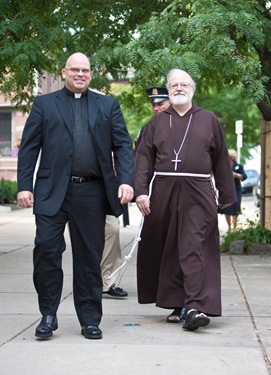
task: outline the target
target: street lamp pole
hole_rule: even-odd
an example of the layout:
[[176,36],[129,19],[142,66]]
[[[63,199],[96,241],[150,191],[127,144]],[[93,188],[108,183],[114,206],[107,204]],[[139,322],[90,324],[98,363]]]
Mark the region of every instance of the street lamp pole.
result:
[[242,146],[242,142],[243,136],[242,137],[243,129],[243,121],[241,120],[239,120],[235,122],[235,131],[237,135],[237,163],[240,163],[241,150]]

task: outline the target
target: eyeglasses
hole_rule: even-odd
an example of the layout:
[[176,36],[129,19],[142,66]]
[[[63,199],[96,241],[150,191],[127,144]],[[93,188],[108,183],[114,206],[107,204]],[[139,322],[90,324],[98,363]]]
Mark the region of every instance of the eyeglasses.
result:
[[74,74],[79,74],[81,72],[84,74],[88,74],[90,73],[90,69],[81,69],[73,67],[69,68],[66,67],[65,70],[69,70]]
[[193,87],[192,84],[188,83],[178,83],[170,85],[169,84],[169,88],[173,90],[177,90],[180,85],[180,88],[182,88],[186,89],[190,87]]

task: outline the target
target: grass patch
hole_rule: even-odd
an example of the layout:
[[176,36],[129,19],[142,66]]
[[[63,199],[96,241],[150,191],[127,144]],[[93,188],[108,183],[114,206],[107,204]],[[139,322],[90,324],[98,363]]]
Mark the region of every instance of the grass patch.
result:
[[238,228],[234,230],[227,233],[221,237],[221,243],[220,245],[221,251],[228,251],[230,247],[230,243],[239,240],[245,240],[245,249],[248,250],[251,248],[252,244],[259,244],[263,245],[267,244],[271,244],[271,231],[260,225],[252,221],[248,220],[246,228]]

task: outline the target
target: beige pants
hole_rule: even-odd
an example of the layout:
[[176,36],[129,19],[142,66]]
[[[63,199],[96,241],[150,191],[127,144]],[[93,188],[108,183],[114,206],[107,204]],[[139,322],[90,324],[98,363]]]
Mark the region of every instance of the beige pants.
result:
[[119,230],[120,232],[119,223],[119,219],[111,215],[106,215],[105,234],[105,245],[102,259],[101,263],[101,267],[103,283],[103,293],[109,290],[111,286],[115,283],[118,277],[118,271],[114,276],[108,280],[105,278],[115,271],[122,263],[122,257],[120,243]]

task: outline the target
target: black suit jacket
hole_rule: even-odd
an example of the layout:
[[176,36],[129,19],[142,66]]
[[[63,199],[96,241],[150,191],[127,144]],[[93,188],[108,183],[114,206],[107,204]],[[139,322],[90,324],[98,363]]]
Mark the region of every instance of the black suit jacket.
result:
[[[64,199],[68,187],[73,157],[73,123],[71,110],[67,98],[67,92],[63,89],[56,92],[36,97],[33,103],[32,109],[25,125],[18,157],[18,191],[33,191],[34,174],[36,163],[40,153],[40,160],[36,176],[34,192],[34,213],[52,216],[59,210]],[[128,184],[133,186],[133,158],[132,143],[118,103],[116,99],[88,90],[88,122],[94,146],[103,177],[109,204],[108,213],[118,216],[123,212],[117,193],[120,184]],[[112,163],[112,151],[114,155],[114,171]]]

